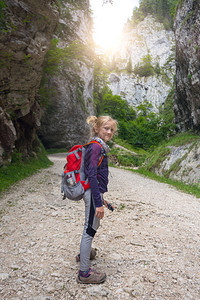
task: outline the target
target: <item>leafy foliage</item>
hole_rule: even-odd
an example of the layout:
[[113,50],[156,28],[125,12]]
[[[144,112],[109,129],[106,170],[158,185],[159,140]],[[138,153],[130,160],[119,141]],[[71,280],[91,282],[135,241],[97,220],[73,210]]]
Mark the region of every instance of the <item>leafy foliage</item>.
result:
[[111,150],[108,155],[109,160],[109,164],[113,164],[119,163],[120,165],[127,166],[131,166],[129,167],[135,166],[139,166],[144,162],[145,158],[145,156],[137,155],[131,153],[123,149],[112,147]]
[[74,6],[75,8],[83,10],[87,7],[87,1],[85,0],[78,0],[80,1],[74,0],[55,0],[56,3],[61,9],[62,7],[66,2]]
[[98,109],[100,114],[107,114],[112,116],[119,121],[122,120],[127,120],[127,121],[135,119],[136,115],[136,113],[132,107],[123,99],[119,96],[115,95],[112,95],[111,91],[107,91],[109,92],[103,94],[103,97]]
[[158,145],[161,141],[166,139],[170,135],[174,133],[174,129],[175,125],[168,120],[164,118],[161,114],[157,114],[152,111],[152,105],[146,101],[142,104],[137,107],[137,118],[133,121],[120,123],[120,127],[119,134],[120,137],[127,140],[131,144],[145,149],[149,149],[152,146]]
[[97,110],[100,115],[107,114],[118,120],[119,125],[118,136],[122,139],[126,141],[133,146],[138,147],[145,149],[148,149],[152,146],[158,145],[161,141],[165,139],[170,135],[174,133],[174,129],[175,125],[171,122],[171,118],[167,118],[165,114],[159,115],[153,112],[152,111],[152,106],[150,103],[146,102],[138,106],[136,111],[123,99],[120,96],[114,95],[109,91],[106,88],[101,92],[106,91],[102,96],[102,101],[96,104],[97,106]]
[[[147,101],[141,104],[135,109],[119,96],[113,95],[111,91],[108,87],[108,76],[109,72],[104,62],[100,59],[96,59],[95,64],[94,96],[94,101],[97,115],[108,114],[118,121],[119,125],[118,134],[119,138],[126,141],[131,145],[135,147],[139,147],[144,149],[148,149],[153,146],[157,145],[162,141],[166,139],[175,132],[175,126],[173,122],[174,117],[173,108],[173,96],[174,90],[172,90],[164,107],[160,107],[160,113],[157,114],[153,112],[151,104]],[[155,71],[151,64],[151,56],[148,54],[142,61],[140,73],[138,72],[142,76],[148,76],[153,72],[157,73],[161,72],[158,64]]]
[[173,108],[173,101],[175,86],[173,86],[166,99],[164,103],[165,104],[161,106],[159,110],[160,110],[160,117],[162,118],[163,122],[163,129],[165,125],[168,135],[173,135],[176,129],[176,125],[174,124],[174,120],[175,116]]
[[130,74],[133,72],[132,64],[131,57],[130,57],[127,64],[126,69],[129,75]]
[[133,72],[137,75],[141,76],[142,77],[147,77],[153,75],[154,75],[155,71],[154,72],[154,68],[151,62],[152,59],[150,54],[147,54],[147,55],[143,57],[141,63],[138,63],[134,68]]
[[45,57],[43,72],[42,78],[39,91],[40,97],[40,105],[44,107],[48,107],[48,109],[51,109],[50,99],[55,95],[56,89],[50,88],[48,83],[51,76],[55,75],[60,72],[71,82],[75,85],[76,83],[76,93],[77,99],[84,108],[83,91],[83,82],[78,74],[79,66],[78,62],[82,61],[87,64],[90,63],[88,59],[91,53],[86,45],[77,40],[74,41],[68,45],[63,48],[59,48],[59,39],[55,38],[51,40],[51,46]]
[[80,60],[85,61],[85,57],[89,56],[87,47],[84,44],[77,40],[68,45],[63,48],[58,47],[59,40],[55,38],[51,40],[51,45],[50,49],[45,57],[44,69],[44,73],[45,72],[51,75],[54,75],[58,70],[64,66],[69,66],[73,65],[74,68],[78,68],[73,60]]
[[135,8],[130,22],[133,26],[140,22],[149,14],[153,15],[158,21],[163,23],[166,29],[173,28],[174,17],[176,12],[176,7],[179,1],[180,0],[141,0],[140,3],[139,8]]
[[102,102],[103,96],[106,92],[110,93],[110,91],[108,87],[108,78],[109,70],[106,63],[105,62],[103,57],[99,56],[96,55],[94,59],[94,77],[93,96],[95,106],[96,114],[99,115],[101,110],[100,107],[101,107],[100,103]]

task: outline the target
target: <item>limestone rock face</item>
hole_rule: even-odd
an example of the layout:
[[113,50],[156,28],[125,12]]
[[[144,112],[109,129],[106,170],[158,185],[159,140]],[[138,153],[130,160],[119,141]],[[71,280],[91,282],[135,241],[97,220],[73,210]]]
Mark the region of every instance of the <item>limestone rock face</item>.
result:
[[115,73],[111,73],[109,77],[111,89],[114,95],[120,95],[124,99],[131,105],[136,107],[145,101],[147,101],[151,103],[153,107],[152,107],[155,112],[158,112],[158,109],[161,104],[164,104],[165,100],[167,97],[172,86],[173,81],[167,84],[163,81],[161,76],[155,77],[157,76],[141,77],[139,78],[138,76],[130,75],[126,73],[122,73],[119,75]]
[[36,138],[36,130],[40,125],[40,108],[37,98],[37,94],[41,79],[44,57],[49,47],[52,34],[55,29],[58,19],[58,8],[55,4],[55,1],[45,0],[4,0],[5,6],[2,10],[0,37],[0,51],[1,55],[0,72],[0,105],[1,109],[0,114],[0,165],[4,161],[9,160],[15,146],[21,153],[30,153]]
[[[137,106],[145,101],[150,102],[153,106],[154,111],[158,111],[160,104],[164,103],[173,83],[173,77],[175,73],[175,43],[174,34],[170,29],[169,31],[165,30],[163,24],[156,22],[153,17],[149,15],[140,23],[134,28],[128,29],[124,34],[117,51],[112,55],[117,63],[118,72],[110,75],[109,79],[110,81],[110,87],[113,93],[122,97],[130,104]],[[133,73],[135,72],[127,72],[127,68],[128,62],[130,62],[133,70],[148,54],[151,58],[151,63],[153,67],[158,72],[149,76],[140,76]]]
[[[50,58],[55,59],[54,55],[58,52],[61,57],[60,61],[54,63],[57,67],[54,74],[50,74],[47,70],[42,81],[41,90],[45,92],[41,96],[41,102],[46,92],[48,100],[43,110],[39,135],[44,145],[48,148],[58,148],[65,147],[69,148],[75,144],[85,143],[89,137],[89,128],[86,124],[86,119],[88,115],[94,114],[93,103],[93,64],[91,58],[92,54],[91,19],[89,11],[89,1],[83,0],[76,3],[71,3],[63,2],[58,27],[54,34],[54,38],[57,42],[56,47],[51,48]],[[46,63],[48,67],[51,63],[47,53]],[[66,60],[69,55],[71,60]]]
[[155,167],[153,171],[158,175],[163,176],[163,175],[175,180],[189,184],[194,184],[200,186],[200,167],[199,163],[200,153],[200,141],[194,142],[180,146],[168,146],[169,154],[165,155],[165,158],[159,166],[160,167]]
[[191,130],[189,129],[200,131],[200,4],[198,0],[183,0],[178,7],[175,23],[176,52],[176,85],[174,102],[175,114],[175,120],[181,130]]

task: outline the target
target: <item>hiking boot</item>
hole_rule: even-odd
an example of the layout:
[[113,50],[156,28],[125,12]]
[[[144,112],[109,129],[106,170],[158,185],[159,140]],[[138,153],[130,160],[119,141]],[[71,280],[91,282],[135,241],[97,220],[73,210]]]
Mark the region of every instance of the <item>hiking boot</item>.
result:
[[[91,249],[90,256],[90,260],[94,260],[96,256],[96,249],[92,248]],[[76,262],[80,262],[80,255],[79,253],[76,257]]]
[[95,270],[90,268],[89,272],[88,273],[87,277],[81,276],[81,274],[80,270],[76,280],[78,282],[76,283],[91,284],[99,284],[103,283],[106,279],[106,274]]

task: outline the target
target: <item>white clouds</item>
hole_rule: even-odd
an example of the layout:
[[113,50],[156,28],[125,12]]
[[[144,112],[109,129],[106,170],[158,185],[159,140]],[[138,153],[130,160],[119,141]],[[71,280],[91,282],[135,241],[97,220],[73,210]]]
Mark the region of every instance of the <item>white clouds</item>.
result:
[[113,47],[123,28],[124,23],[126,23],[127,19],[131,17],[133,10],[135,6],[139,6],[139,0],[113,0],[113,5],[109,4],[103,5],[102,6],[103,0],[90,0],[91,8],[93,12],[94,28],[94,34],[93,36],[96,43],[105,48]]

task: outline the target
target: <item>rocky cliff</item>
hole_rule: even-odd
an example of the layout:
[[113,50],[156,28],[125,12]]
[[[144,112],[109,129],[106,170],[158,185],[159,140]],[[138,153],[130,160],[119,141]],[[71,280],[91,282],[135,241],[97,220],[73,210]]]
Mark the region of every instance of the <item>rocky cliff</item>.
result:
[[[189,184],[195,185],[200,187],[200,159],[199,161],[200,153],[200,142],[198,138],[186,144],[180,145],[167,146],[163,151],[162,155],[158,158],[154,160],[154,164],[151,166],[150,170],[154,172],[158,175]],[[148,166],[148,160],[147,163]]]
[[173,31],[169,30],[170,31],[165,30],[163,24],[156,22],[153,17],[149,15],[140,23],[136,27],[132,28],[127,27],[124,32],[118,50],[112,54],[112,58],[116,61],[117,72],[111,73],[109,78],[110,82],[110,87],[113,93],[120,96],[125,99],[134,106],[137,106],[143,102],[146,101],[150,102],[153,106],[154,111],[158,111],[159,106],[164,103],[173,83],[175,71],[175,41]]
[[38,91],[42,74],[42,67],[45,55],[50,45],[50,40],[57,24],[59,13],[55,1],[45,0],[17,0],[1,1],[0,40],[0,51],[1,55],[0,70],[0,159],[0,165],[5,161],[9,161],[14,148],[25,154],[30,153],[33,149],[36,142],[36,131],[40,125],[40,107],[37,96]]
[[[199,0],[184,0],[179,3],[175,20],[176,57],[176,83],[174,99],[175,122],[181,131],[196,131],[198,134],[200,130],[200,33],[200,5]],[[200,142],[197,136],[190,141],[191,137],[187,137],[188,143],[185,142],[181,145],[167,146],[162,155],[160,155],[156,162],[156,158],[150,170],[160,175],[189,184],[200,186]]]
[[39,144],[37,137],[38,131],[43,143],[48,147],[55,147],[70,146],[75,143],[82,142],[89,136],[89,130],[85,124],[86,117],[93,112],[92,90],[93,86],[93,68],[91,60],[92,54],[91,47],[91,19],[89,9],[89,0],[74,1],[60,0],[5,0],[0,2],[0,49],[1,53],[0,74],[0,165],[10,161],[14,149],[25,155],[35,155],[35,149]]
[[193,130],[200,131],[200,5],[199,0],[184,0],[179,4],[175,21],[176,54],[176,85],[174,102],[175,118],[177,123],[181,130]]
[[81,1],[63,1],[61,6],[59,24],[52,41],[52,46],[46,57],[44,74],[40,89],[40,99],[43,106],[43,114],[41,122],[41,126],[39,134],[42,141],[47,148],[53,148],[70,147],[74,144],[85,142],[89,136],[89,129],[86,125],[86,118],[89,114],[93,114],[93,64],[91,59],[93,54],[92,49],[91,25],[92,25],[89,9],[89,0],[83,0]]

